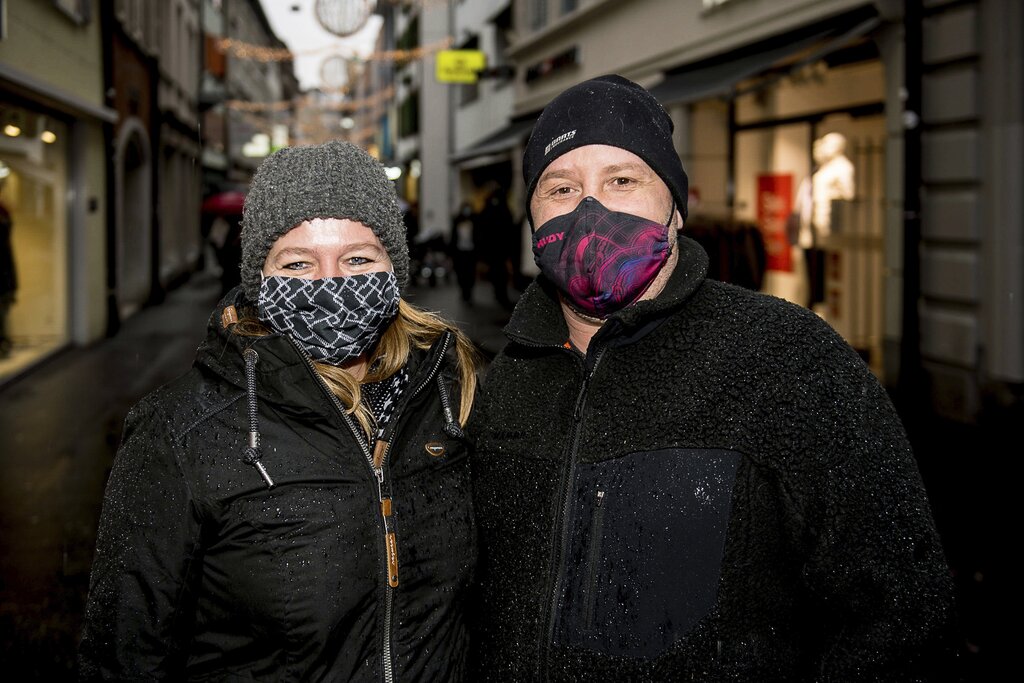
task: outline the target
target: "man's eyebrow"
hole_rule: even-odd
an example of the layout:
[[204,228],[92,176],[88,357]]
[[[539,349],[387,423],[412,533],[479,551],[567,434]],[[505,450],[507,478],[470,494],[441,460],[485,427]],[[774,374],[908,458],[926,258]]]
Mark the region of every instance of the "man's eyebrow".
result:
[[538,181],[538,184],[550,179],[574,179],[577,174],[563,170],[553,170],[551,171],[547,171],[543,173]]
[[[604,174],[612,174],[626,172],[649,175],[654,172],[649,166],[640,162],[629,161],[627,162],[613,164],[606,166],[601,169]],[[565,170],[553,170],[544,172],[538,181],[538,184],[551,179],[564,179],[571,180],[576,178],[576,174]]]
[[651,173],[653,172],[648,165],[637,162],[622,162],[624,163],[614,164],[604,167],[603,170],[606,173],[617,173],[625,171],[630,171],[636,173]]

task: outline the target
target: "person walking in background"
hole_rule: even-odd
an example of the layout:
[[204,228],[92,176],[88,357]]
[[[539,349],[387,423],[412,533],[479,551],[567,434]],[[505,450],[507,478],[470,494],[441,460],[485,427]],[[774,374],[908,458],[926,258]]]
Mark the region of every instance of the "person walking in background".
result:
[[511,234],[518,229],[508,205],[505,190],[495,183],[486,198],[484,206],[478,217],[475,245],[487,268],[488,280],[491,284],[496,302],[508,311],[514,306],[509,294],[510,274],[509,270]]
[[777,298],[707,278],[708,255],[685,235],[688,180],[672,143],[673,121],[654,97],[639,85],[614,74],[586,81],[561,93],[541,112],[524,151],[523,173],[536,262],[541,273],[521,297],[505,330],[509,342],[491,364],[468,431],[473,441],[474,510],[481,530],[480,581],[474,607],[472,674],[478,681],[921,681],[947,677],[956,654],[951,578],[923,485],[901,421],[883,388],[855,351],[817,314]]
[[[12,241],[13,220],[10,212],[3,202],[3,193],[6,179],[0,177],[0,359],[9,356],[13,345],[8,333],[7,322],[9,312],[15,301],[18,285]],[[8,168],[3,164],[4,169]]]
[[449,240],[453,266],[460,291],[461,300],[466,303],[472,303],[472,294],[475,283],[478,258],[474,242],[474,236],[477,221],[471,205],[467,202],[463,202],[453,218]]
[[245,202],[240,285],[221,300],[191,372],[148,395],[130,412],[105,493],[79,655],[81,680],[463,681],[469,636],[463,613],[476,556],[467,451],[462,430],[474,400],[477,360],[473,344],[449,322],[406,303],[399,294],[409,269],[406,234],[392,184],[377,161],[349,142],[279,150],[261,163]]

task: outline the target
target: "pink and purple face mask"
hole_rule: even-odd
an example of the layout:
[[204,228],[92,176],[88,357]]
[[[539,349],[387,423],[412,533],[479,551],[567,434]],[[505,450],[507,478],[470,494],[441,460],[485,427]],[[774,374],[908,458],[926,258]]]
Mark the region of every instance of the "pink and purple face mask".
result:
[[670,254],[669,226],[630,214],[610,211],[594,198],[587,196],[572,212],[550,219],[533,234],[533,251],[536,264],[575,309],[591,317],[602,319],[637,301],[650,285]]

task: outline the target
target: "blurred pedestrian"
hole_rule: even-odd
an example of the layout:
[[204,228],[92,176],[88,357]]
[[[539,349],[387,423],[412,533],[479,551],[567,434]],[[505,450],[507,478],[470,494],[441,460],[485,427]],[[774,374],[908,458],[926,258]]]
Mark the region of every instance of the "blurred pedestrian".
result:
[[475,284],[478,259],[474,241],[474,236],[477,221],[471,205],[467,202],[463,202],[453,218],[450,237],[450,251],[458,285],[460,290],[461,300],[466,303],[472,303],[472,294]]
[[399,289],[409,276],[406,236],[393,187],[378,162],[350,143],[331,142],[321,146],[288,148],[267,157],[257,172],[245,204],[240,285],[221,300],[191,372],[144,398],[130,413],[105,494],[80,651],[80,669],[83,680],[462,680],[469,634],[462,614],[476,556],[467,456],[461,428],[473,403],[476,364],[473,346],[453,325],[402,300]]
[[481,258],[486,266],[488,279],[492,287],[496,302],[508,311],[514,306],[509,294],[510,275],[509,264],[512,255],[510,249],[511,242],[510,235],[518,229],[508,203],[504,189],[495,184],[487,196],[483,207],[477,219],[477,236],[475,243]]

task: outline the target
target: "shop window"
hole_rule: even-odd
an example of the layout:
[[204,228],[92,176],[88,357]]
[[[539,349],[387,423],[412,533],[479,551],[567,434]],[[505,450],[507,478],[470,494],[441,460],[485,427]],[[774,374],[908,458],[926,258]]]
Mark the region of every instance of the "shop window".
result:
[[529,13],[528,23],[531,29],[535,30],[539,30],[546,26],[548,22],[548,7],[547,0],[531,0],[528,7]]
[[68,283],[66,187],[68,127],[48,116],[18,107],[1,107],[0,113],[3,129],[0,133],[0,382],[64,345],[68,339]]

